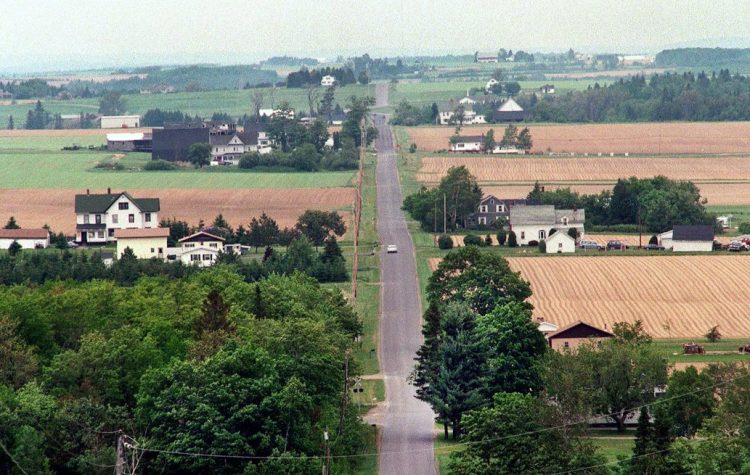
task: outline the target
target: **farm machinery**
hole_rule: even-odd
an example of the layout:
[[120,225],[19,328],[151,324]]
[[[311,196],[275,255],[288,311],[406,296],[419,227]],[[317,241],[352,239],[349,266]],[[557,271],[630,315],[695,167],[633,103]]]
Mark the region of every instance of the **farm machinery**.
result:
[[705,350],[704,346],[692,342],[690,343],[686,343],[682,345],[684,354],[705,354]]
[[750,353],[750,343],[749,343],[739,348],[739,352],[742,353]]

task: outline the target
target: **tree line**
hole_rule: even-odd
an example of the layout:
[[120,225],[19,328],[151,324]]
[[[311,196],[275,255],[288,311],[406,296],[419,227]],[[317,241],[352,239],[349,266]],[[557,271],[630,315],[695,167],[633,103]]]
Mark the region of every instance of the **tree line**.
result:
[[[701,473],[741,473],[750,459],[750,435],[743,428],[750,420],[744,404],[750,395],[750,367],[741,363],[714,364],[700,372],[693,367],[669,372],[667,360],[653,343],[640,321],[614,323],[611,338],[587,341],[576,347],[552,351],[534,322],[530,286],[500,255],[469,246],[447,253],[429,280],[423,328],[424,342],[418,351],[413,377],[418,397],[432,405],[445,435],[463,442],[450,458],[450,473],[475,474],[493,473],[542,474],[574,472],[602,475],[614,473],[627,475]],[[589,422],[598,415],[620,431],[638,419],[633,455],[608,464],[588,434]],[[658,399],[658,390],[666,392]]]
[[[128,288],[104,279],[85,282],[55,281],[43,286],[0,286],[0,440],[5,450],[0,459],[0,472],[51,473],[109,474],[115,464],[115,447],[119,431],[127,434],[126,459],[130,470],[136,460],[139,472],[236,474],[241,473],[319,473],[325,452],[323,433],[328,431],[330,452],[336,460],[333,473],[354,473],[358,460],[335,457],[361,452],[365,427],[350,400],[352,380],[360,370],[349,356],[354,340],[363,331],[360,320],[338,290],[321,287],[315,280],[300,274],[285,276],[273,275],[250,284],[229,267],[221,266],[180,278],[143,277]],[[258,457],[254,459],[183,456],[179,452]]]
[[323,76],[329,75],[335,77],[339,86],[343,86],[351,84],[356,84],[357,80],[354,72],[351,68],[345,67],[338,68],[334,67],[326,67],[318,69],[310,69],[303,67],[299,70],[291,73],[287,76],[286,83],[286,88],[303,88],[312,85],[319,85]]

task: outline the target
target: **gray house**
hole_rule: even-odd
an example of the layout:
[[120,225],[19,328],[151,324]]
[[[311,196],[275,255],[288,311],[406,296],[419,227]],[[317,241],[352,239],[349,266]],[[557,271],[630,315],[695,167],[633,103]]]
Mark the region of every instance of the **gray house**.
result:
[[467,229],[475,229],[481,227],[495,227],[498,220],[505,224],[510,213],[510,208],[516,206],[522,206],[527,204],[527,199],[502,199],[498,198],[493,195],[485,195],[482,199],[477,207],[477,211],[468,216],[466,222]]
[[527,205],[511,207],[509,215],[509,227],[516,235],[518,245],[527,245],[532,241],[539,241],[551,235],[552,230],[568,232],[569,228],[576,228],[579,236],[584,233],[585,209],[574,209],[556,210],[553,205]]

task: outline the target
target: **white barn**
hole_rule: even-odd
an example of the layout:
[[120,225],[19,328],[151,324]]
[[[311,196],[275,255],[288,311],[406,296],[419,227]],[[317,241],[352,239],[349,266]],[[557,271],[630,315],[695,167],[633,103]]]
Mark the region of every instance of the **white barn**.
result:
[[50,243],[50,239],[49,230],[42,228],[35,229],[0,229],[0,249],[8,249],[13,242],[17,242],[24,249],[47,248]]
[[712,225],[675,225],[673,228],[672,242],[673,246],[673,252],[711,252],[713,249],[714,233],[714,229]]
[[570,253],[574,253],[576,248],[576,241],[564,231],[560,230],[552,234],[546,241],[546,254]]

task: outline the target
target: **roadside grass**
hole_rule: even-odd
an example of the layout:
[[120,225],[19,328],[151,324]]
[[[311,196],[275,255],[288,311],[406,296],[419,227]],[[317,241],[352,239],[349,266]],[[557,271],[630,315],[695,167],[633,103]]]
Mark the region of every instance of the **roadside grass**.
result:
[[455,441],[449,438],[450,439],[446,441],[443,437],[442,433],[434,438],[434,447],[437,463],[438,473],[441,475],[447,475],[451,473],[448,466],[451,456],[451,454],[457,451],[462,450],[463,446],[459,441]]
[[150,158],[150,154],[128,153],[120,162],[127,168],[138,168],[138,170],[127,170],[119,171],[94,169],[97,163],[111,161],[114,153],[97,151],[51,152],[0,150],[0,161],[4,165],[0,171],[0,185],[4,188],[101,188],[107,186],[126,189],[147,188],[201,188],[208,189],[227,188],[231,189],[248,188],[310,188],[350,186],[354,171],[318,172],[260,172],[240,170],[219,170],[215,167],[200,169],[184,169],[173,171],[144,171],[140,169]]
[[[177,110],[192,116],[198,115],[209,119],[214,112],[225,112],[236,118],[252,112],[252,96],[260,91],[264,96],[263,108],[272,108],[271,96],[273,95],[273,107],[277,107],[283,102],[289,102],[291,107],[300,112],[305,111],[309,113],[309,107],[306,90],[301,88],[285,88],[259,88],[244,90],[226,90],[216,91],[182,92],[166,94],[127,94],[123,96],[127,104],[128,113],[143,115],[148,109]],[[51,114],[59,113],[63,114],[98,113],[98,99],[76,99],[69,101],[51,99],[42,101],[45,110]],[[23,127],[28,111],[34,108],[34,104],[16,104],[14,105],[0,105],[0,128],[7,128],[8,116],[12,114],[17,129]],[[335,101],[345,108],[350,96],[374,96],[374,85],[348,85],[341,87],[337,87],[335,93]]]

